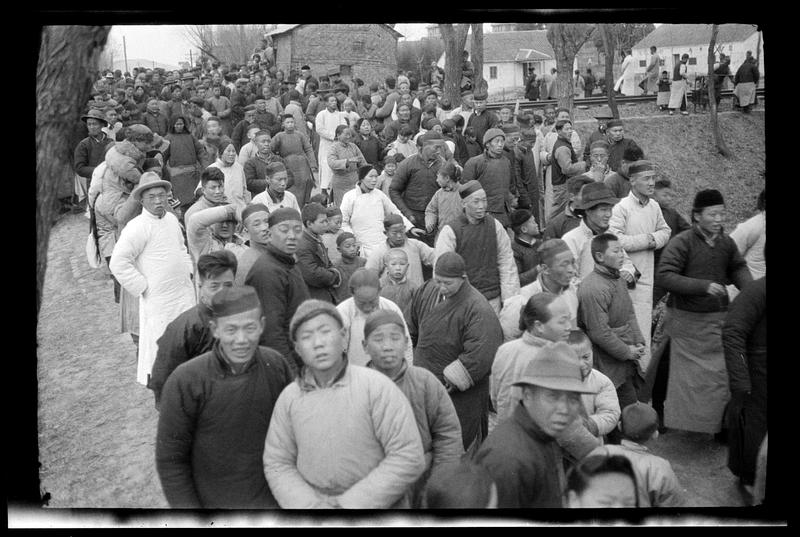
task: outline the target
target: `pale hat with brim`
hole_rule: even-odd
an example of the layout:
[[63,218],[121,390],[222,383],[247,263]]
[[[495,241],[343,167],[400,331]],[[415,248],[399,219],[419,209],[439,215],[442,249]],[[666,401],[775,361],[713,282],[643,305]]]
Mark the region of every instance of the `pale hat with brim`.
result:
[[579,361],[575,353],[566,342],[561,341],[556,343],[549,344],[541,348],[537,354],[529,363],[513,384],[514,386],[533,385],[555,390],[589,394],[598,393],[584,384],[582,380]]
[[138,185],[132,191],[131,195],[135,200],[140,201],[144,192],[150,189],[158,187],[164,187],[169,192],[171,192],[172,186],[170,182],[162,179],[155,172],[145,172],[140,178]]

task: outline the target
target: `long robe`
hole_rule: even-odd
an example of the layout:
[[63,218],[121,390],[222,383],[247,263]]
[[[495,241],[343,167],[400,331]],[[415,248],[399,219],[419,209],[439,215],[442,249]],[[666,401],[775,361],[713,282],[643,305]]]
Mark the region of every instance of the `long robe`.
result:
[[125,226],[114,248],[109,267],[122,286],[133,295],[139,297],[139,343],[137,381],[146,386],[157,353],[157,341],[169,323],[184,311],[196,305],[194,288],[190,276],[193,271],[193,263],[185,245],[178,221],[174,214],[168,212],[160,218],[145,210]]
[[308,136],[298,131],[290,133],[280,131],[271,141],[271,149],[273,153],[277,154],[284,159],[284,163],[287,169],[287,173],[291,180],[287,188],[297,199],[301,207],[305,205],[311,197],[311,193],[315,185],[314,173],[317,168],[317,164],[310,141]]
[[623,60],[620,68],[622,73],[615,83],[614,90],[617,91],[621,91],[624,95],[629,96],[635,95],[634,74],[634,61],[632,55],[628,54]]
[[490,372],[496,351],[503,342],[502,330],[496,314],[484,296],[466,281],[452,297],[442,301],[435,281],[430,280],[415,293],[411,308],[411,317],[408,324],[410,334],[416,345],[414,356],[414,365],[427,368],[444,384],[444,369],[452,362],[458,360],[471,378],[472,386],[463,391],[450,392],[462,429],[462,440],[466,451],[476,440],[480,442],[488,434],[489,388]]
[[346,121],[339,111],[329,112],[326,107],[318,113],[315,119],[315,129],[319,137],[318,158],[318,165],[320,185],[321,190],[330,188],[330,184],[333,173],[328,163],[327,156],[335,140],[335,130],[338,125],[345,125]]

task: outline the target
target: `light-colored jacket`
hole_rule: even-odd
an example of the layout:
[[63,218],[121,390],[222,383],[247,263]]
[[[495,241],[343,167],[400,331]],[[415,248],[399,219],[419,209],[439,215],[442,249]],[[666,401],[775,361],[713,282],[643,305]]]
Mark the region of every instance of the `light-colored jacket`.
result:
[[[575,259],[576,267],[579,279],[583,279],[594,270],[595,263],[590,249],[592,238],[595,236],[582,218],[580,224],[575,228],[566,233],[562,238],[568,245]],[[633,275],[636,271],[630,258],[623,248],[624,260],[621,271],[626,271]]]
[[[110,147],[106,153],[105,162],[106,166],[102,176],[99,193],[94,202],[94,209],[111,221],[117,223],[116,212],[128,198],[130,193],[139,181],[142,172],[138,169],[144,161],[144,154],[135,147],[132,142],[125,140]],[[92,195],[97,190],[92,189]]]
[[[371,359],[363,348],[364,332],[364,327],[367,316],[356,307],[353,296],[335,306],[341,315],[347,333],[345,340],[347,344],[346,350],[349,362],[351,365],[365,366]],[[378,309],[392,311],[404,318],[401,308],[392,301],[384,297],[379,297],[379,304]],[[413,349],[409,332],[404,319],[404,325],[407,341],[405,356],[406,361],[410,364],[413,360]]]
[[224,193],[227,200],[231,203],[242,206],[247,205],[251,200],[251,194],[246,188],[246,184],[243,167],[240,163],[235,161],[232,165],[228,166],[223,163],[219,158],[209,167],[215,167],[221,170],[225,176],[224,185]]
[[342,212],[342,230],[353,234],[361,246],[365,256],[378,245],[386,240],[383,221],[390,214],[396,214],[402,217],[406,231],[410,230],[413,226],[397,207],[382,190],[375,188],[368,192],[363,192],[360,186],[356,184],[355,188],[344,193],[340,207]]
[[594,394],[582,394],[581,397],[586,411],[589,417],[598,427],[599,435],[606,435],[616,427],[621,414],[617,393],[612,381],[605,375],[596,369],[592,369],[588,376],[583,381],[584,386],[595,392]]
[[766,275],[766,264],[764,256],[764,245],[766,241],[766,232],[765,211],[763,211],[740,224],[729,234],[736,244],[741,254],[744,258],[754,280]]
[[343,508],[384,509],[397,505],[424,471],[425,463],[422,444],[412,408],[404,393],[385,375],[367,368],[347,365],[343,374],[328,387],[318,387],[308,371],[284,389],[274,407],[266,440],[263,458],[265,475],[272,493],[281,507],[299,509],[328,507],[329,498],[334,498]]
[[492,365],[490,379],[490,398],[497,415],[497,421],[500,422],[510,417],[517,405],[521,399],[521,389],[513,385],[523,373],[530,361],[535,358],[541,348],[551,343],[526,331],[520,338],[505,343],[498,348]]
[[[522,308],[533,295],[543,292],[542,281],[542,277],[540,273],[535,281],[521,288],[519,294],[511,297],[505,302],[499,316],[500,323],[503,331],[505,341],[510,341],[520,337],[523,331],[519,327],[520,314]],[[569,308],[572,328],[577,329],[577,314],[578,308],[577,287],[573,281],[569,286],[561,291],[558,295],[565,299]]]
[[[671,236],[671,229],[664,219],[661,209],[657,201],[650,199],[643,206],[632,190],[627,196],[614,205],[609,223],[609,231],[618,237],[621,246],[629,256],[631,261],[640,272],[641,276],[637,284],[652,286],[654,281],[654,251],[665,246]],[[655,248],[648,248],[648,244],[650,235],[655,239]]]
[[189,251],[196,263],[200,256],[215,251],[223,249],[231,250],[238,258],[247,248],[235,237],[233,242],[223,242],[214,236],[210,228],[215,224],[223,221],[235,219],[235,207],[231,205],[222,205],[193,212],[186,220],[186,234]]
[[[432,267],[434,263],[434,250],[426,244],[416,239],[406,238],[405,243],[400,248],[406,252],[409,262],[409,266],[406,274],[410,285],[413,288],[421,287],[425,282],[422,270],[422,264],[427,265]],[[384,257],[387,251],[391,248],[386,240],[373,248],[369,253],[365,267],[377,270],[382,275],[384,271],[385,267]]]
[[[518,270],[514,258],[509,237],[503,226],[499,221],[495,220],[495,227],[497,242],[497,263],[499,272],[501,293],[501,300],[504,301],[519,293],[520,289]],[[444,253],[450,251],[456,252],[456,239],[454,231],[450,225],[446,225],[440,232],[435,244],[434,253],[434,263]]]
[[622,439],[620,445],[614,445],[608,444],[597,448],[590,454],[613,455],[621,455],[629,459],[636,475],[639,501],[639,507],[679,507],[684,505],[683,491],[669,461],[653,454],[644,446],[626,439]]

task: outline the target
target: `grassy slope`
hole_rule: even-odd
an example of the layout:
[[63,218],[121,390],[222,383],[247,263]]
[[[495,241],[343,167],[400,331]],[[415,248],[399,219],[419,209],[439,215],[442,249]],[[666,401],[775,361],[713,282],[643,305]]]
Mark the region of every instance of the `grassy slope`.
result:
[[[732,154],[730,158],[721,157],[714,147],[708,113],[685,116],[655,116],[639,119],[625,119],[626,136],[636,141],[643,149],[647,158],[653,161],[659,172],[672,181],[676,195],[675,208],[688,219],[690,215],[690,209],[696,192],[705,188],[716,188],[722,192],[729,210],[726,231],[731,232],[736,224],[754,215],[756,198],[765,185],[765,181],[759,174],[765,167],[765,137],[763,112],[755,112],[749,115],[738,113],[723,114],[719,116],[723,136]],[[595,122],[583,122],[579,120],[576,126],[582,139],[587,139],[590,132],[597,127]]]

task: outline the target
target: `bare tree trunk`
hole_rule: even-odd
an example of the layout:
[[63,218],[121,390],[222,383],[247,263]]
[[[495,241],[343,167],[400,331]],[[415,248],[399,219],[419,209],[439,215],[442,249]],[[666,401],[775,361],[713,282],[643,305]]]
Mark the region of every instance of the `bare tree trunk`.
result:
[[599,24],[605,53],[605,86],[607,94],[608,104],[612,112],[614,118],[620,118],[613,88],[614,87],[613,72],[614,43],[607,24]]
[[714,73],[715,47],[718,31],[718,24],[712,24],[711,34],[707,57],[708,65],[708,81],[707,88],[709,101],[711,125],[715,141],[716,147],[721,154],[726,157],[730,157],[731,154],[724,140],[719,127],[715,94],[715,87],[716,83]]
[[53,219],[57,212],[57,193],[59,184],[67,178],[75,175],[71,165],[71,155],[78,140],[73,140],[74,125],[79,121],[83,108],[88,100],[92,85],[98,74],[97,65],[98,59],[110,31],[111,26],[51,26],[43,28],[37,67],[36,95],[37,99],[36,122],[37,195],[36,216],[37,240],[36,248],[37,260],[37,285],[36,304],[37,318],[40,307],[46,268],[48,242]]
[[450,101],[453,108],[457,107],[461,104],[460,85],[462,69],[462,52],[465,47],[469,24],[460,24],[456,25],[448,24],[439,24],[441,34],[445,47],[445,69],[444,94]]
[[471,58],[474,68],[473,88],[476,90],[489,88],[483,77],[484,51],[484,40],[483,25],[479,23],[471,25],[472,31]]
[[556,56],[558,73],[557,82],[557,92],[558,106],[572,111],[573,103],[573,87],[572,80],[573,66],[577,53],[591,36],[595,25],[587,24],[564,24],[556,23],[548,26],[547,36]]

